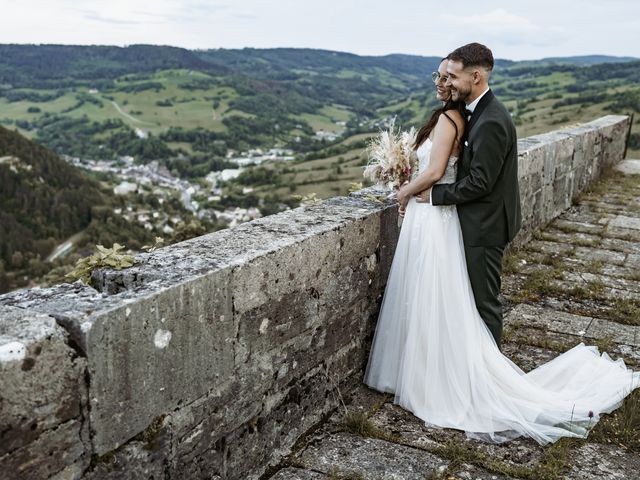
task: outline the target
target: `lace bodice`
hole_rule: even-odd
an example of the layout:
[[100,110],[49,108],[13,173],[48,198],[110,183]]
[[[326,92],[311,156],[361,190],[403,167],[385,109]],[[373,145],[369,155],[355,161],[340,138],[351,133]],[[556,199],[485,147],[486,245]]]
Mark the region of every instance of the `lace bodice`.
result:
[[[432,142],[428,137],[416,151],[419,162],[418,174],[425,170],[429,164],[432,145]],[[457,164],[458,156],[450,156],[445,172],[442,178],[436,182],[436,184],[447,183],[453,183],[456,181],[457,169]]]

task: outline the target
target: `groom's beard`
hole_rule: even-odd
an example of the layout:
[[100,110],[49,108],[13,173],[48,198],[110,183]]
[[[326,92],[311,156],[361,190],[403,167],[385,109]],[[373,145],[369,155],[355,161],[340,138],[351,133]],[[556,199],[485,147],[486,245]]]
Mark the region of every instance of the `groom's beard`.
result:
[[452,87],[451,90],[452,99],[455,101],[462,101],[466,103],[466,101],[469,97],[471,94],[471,86],[468,86],[468,89],[466,88],[461,89]]

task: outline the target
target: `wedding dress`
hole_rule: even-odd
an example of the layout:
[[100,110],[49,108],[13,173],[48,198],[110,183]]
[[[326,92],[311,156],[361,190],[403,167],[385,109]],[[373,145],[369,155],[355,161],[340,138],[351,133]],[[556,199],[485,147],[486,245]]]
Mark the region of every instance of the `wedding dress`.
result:
[[[601,413],[609,413],[620,405],[624,397],[640,384],[640,374],[627,369],[622,359],[614,361],[605,353],[599,354],[597,347],[581,343],[547,363],[527,373],[502,354],[476,308],[467,269],[460,226],[455,206],[432,206],[427,203],[417,203],[414,196],[408,203],[384,294],[371,350],[365,373],[365,384],[379,391],[393,393],[395,403],[410,411],[428,425],[465,430],[466,436],[498,444],[522,435],[531,437],[541,444],[553,442],[564,436],[583,437],[598,420]],[[432,143],[428,138],[417,150],[421,172],[428,165]],[[450,157],[444,176],[438,183],[453,183],[456,178],[456,157]]]

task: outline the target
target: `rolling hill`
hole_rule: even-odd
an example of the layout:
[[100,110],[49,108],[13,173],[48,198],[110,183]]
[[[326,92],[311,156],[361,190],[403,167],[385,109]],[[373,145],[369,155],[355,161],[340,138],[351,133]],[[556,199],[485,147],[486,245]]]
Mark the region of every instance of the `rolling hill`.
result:
[[[41,277],[52,266],[43,260],[54,246],[72,236],[77,239],[75,256],[89,253],[96,243],[111,245],[115,240],[137,250],[157,235],[164,236],[169,220],[184,219],[189,225],[194,216],[173,193],[150,188],[123,198],[111,194],[118,175],[90,175],[71,166],[57,155],[106,160],[116,172],[124,157],[133,156],[136,164],[156,162],[177,177],[199,183],[201,192],[211,191],[204,178],[209,172],[235,168],[230,156],[277,147],[291,149],[294,161],[266,161],[263,165],[247,167],[237,178],[225,180],[216,194],[203,193],[193,199],[212,218],[228,207],[257,207],[263,215],[297,204],[293,196],[315,194],[321,198],[347,193],[350,183],[361,181],[367,139],[393,116],[402,127],[418,126],[436,105],[430,75],[441,58],[403,55],[372,57],[323,50],[291,49],[188,50],[174,47],[143,45],[128,46],[0,45],[0,127],[0,157],[0,290],[25,285],[25,278]],[[589,120],[608,113],[635,114],[629,145],[629,155],[640,155],[640,60],[630,58],[593,55],[520,62],[498,59],[491,80],[493,91],[507,105],[522,137]],[[155,226],[135,219],[148,217],[155,212],[162,214]],[[203,231],[197,224],[192,233]]]
[[[440,58],[410,55],[360,56],[348,53],[309,49],[239,49],[189,50],[173,47],[145,45],[121,46],[0,45],[0,124],[13,127],[59,153],[82,157],[114,159],[127,154],[144,161],[188,156],[194,164],[215,166],[210,158],[223,159],[229,150],[241,151],[257,147],[288,147],[302,155],[325,147],[328,141],[319,142],[318,132],[329,138],[375,130],[376,120],[396,114],[400,122],[418,124],[435,105],[429,75],[438,65]],[[631,58],[594,55],[518,62],[497,59],[492,84],[497,96],[507,102],[520,124],[522,136],[562,123],[558,120],[579,121],[595,111],[622,111],[633,106],[616,98],[620,94],[635,96],[640,62]],[[581,113],[559,104],[561,100],[581,102],[589,109]]]
[[[335,164],[337,149],[351,159],[349,165],[334,166],[332,176],[297,164],[273,168],[307,171],[304,175],[283,174],[276,189],[282,195],[311,191],[316,186],[323,197],[344,192],[350,182],[360,180],[358,168],[363,161],[361,143],[345,151],[343,140],[376,131],[381,120],[395,116],[402,126],[419,125],[436,105],[429,76],[441,59],[411,55],[361,56],[348,53],[309,49],[220,49],[191,51],[174,47],[135,45],[127,47],[36,45],[0,45],[0,124],[14,128],[56,152],[83,158],[115,159],[128,155],[143,163],[157,159],[177,175],[188,178],[204,177],[208,172],[231,167],[226,160],[227,154],[257,148],[285,147],[293,150],[299,162],[327,158],[326,165]],[[521,137],[588,120],[609,113],[640,113],[640,61],[631,58],[592,55],[518,62],[498,59],[492,77],[492,89],[511,111]],[[640,154],[640,134],[637,114],[630,141],[630,155]]]

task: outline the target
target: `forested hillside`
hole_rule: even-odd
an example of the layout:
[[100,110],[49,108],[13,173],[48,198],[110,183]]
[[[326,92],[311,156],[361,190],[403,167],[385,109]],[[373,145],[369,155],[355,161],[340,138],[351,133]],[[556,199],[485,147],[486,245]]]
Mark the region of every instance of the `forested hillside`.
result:
[[105,198],[97,183],[47,149],[22,137],[19,133],[0,127],[0,221],[0,258],[5,264],[19,267],[30,258],[26,252],[32,252],[44,258],[59,240],[66,238],[90,224],[92,207],[105,204]]
[[[42,276],[54,266],[62,267],[57,279],[62,279],[63,274],[69,271],[69,261],[91,252],[96,244],[112,245],[115,241],[137,250],[145,243],[153,243],[154,235],[163,235],[162,230],[145,228],[140,222],[132,221],[121,214],[127,207],[148,210],[156,209],[163,203],[163,215],[176,216],[189,223],[192,213],[186,211],[179,202],[171,198],[163,202],[150,191],[124,197],[114,197],[112,189],[106,187],[83,171],[69,164],[51,151],[13,131],[0,126],[0,293],[28,283],[29,279]],[[54,262],[44,261],[55,247],[73,235],[75,252],[71,259],[62,258]],[[200,233],[216,226],[208,224]]]

